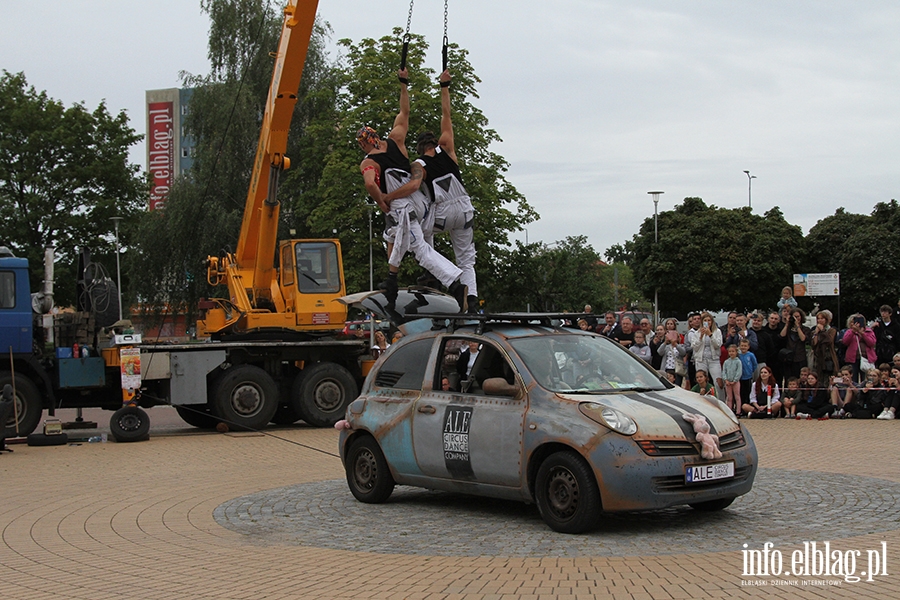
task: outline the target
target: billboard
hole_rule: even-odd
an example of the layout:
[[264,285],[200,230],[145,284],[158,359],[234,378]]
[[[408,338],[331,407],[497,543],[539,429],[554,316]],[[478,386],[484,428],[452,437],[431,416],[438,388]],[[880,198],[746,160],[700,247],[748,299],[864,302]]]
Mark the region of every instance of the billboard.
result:
[[172,185],[175,168],[175,153],[174,102],[153,102],[148,104],[148,169],[151,174],[152,179],[149,210],[163,210]]
[[795,297],[806,296],[840,296],[840,290],[839,273],[820,273],[818,274],[794,274],[793,279],[794,283],[793,288],[793,294]]

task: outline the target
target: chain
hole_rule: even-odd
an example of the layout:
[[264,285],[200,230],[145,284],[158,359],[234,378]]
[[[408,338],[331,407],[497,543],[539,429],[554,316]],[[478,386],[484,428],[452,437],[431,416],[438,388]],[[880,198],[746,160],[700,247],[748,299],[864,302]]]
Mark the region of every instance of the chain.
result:
[[411,21],[413,13],[414,3],[415,0],[411,0],[409,8],[408,17],[404,39],[409,39],[409,35],[411,26]]
[[445,45],[448,38],[448,0],[444,0],[444,35]]

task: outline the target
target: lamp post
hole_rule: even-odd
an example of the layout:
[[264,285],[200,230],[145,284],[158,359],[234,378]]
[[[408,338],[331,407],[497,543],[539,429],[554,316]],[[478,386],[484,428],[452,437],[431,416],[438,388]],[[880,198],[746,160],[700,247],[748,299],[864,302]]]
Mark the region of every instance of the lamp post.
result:
[[120,249],[118,231],[119,233],[119,222],[124,218],[117,216],[109,218],[114,222],[115,230],[116,254],[117,279],[118,293],[118,304],[119,320],[123,320],[122,294],[120,264]]
[[[659,196],[665,192],[661,191],[651,191],[647,193],[653,196],[654,208],[654,245],[658,244],[658,208]],[[654,292],[654,327],[658,324],[659,320],[658,307],[658,287]]]
[[748,207],[752,208],[752,195],[751,197],[752,189],[752,179],[756,178],[756,175],[751,175],[749,170],[744,170],[744,172],[748,177]]

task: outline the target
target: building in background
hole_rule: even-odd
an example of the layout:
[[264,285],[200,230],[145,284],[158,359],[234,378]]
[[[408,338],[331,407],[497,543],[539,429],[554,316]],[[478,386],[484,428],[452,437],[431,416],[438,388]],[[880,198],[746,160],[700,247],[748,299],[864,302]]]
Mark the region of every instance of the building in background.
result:
[[152,178],[152,182],[149,203],[149,210],[157,210],[164,209],[172,185],[176,177],[190,169],[193,161],[193,140],[185,134],[183,127],[193,89],[171,89],[146,90],[147,129],[146,141],[147,155],[147,169]]

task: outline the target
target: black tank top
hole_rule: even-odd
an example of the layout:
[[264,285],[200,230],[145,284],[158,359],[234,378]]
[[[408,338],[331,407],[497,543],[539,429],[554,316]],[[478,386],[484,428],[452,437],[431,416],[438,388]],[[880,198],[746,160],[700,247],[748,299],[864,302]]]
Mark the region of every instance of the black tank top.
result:
[[386,185],[386,180],[389,169],[398,169],[405,172],[407,175],[411,173],[411,168],[409,160],[399,149],[396,143],[391,138],[387,138],[387,150],[382,153],[378,153],[368,154],[366,158],[371,159],[379,165],[381,171],[380,178],[380,188],[383,193],[388,193]]
[[422,155],[417,159],[425,163],[426,175],[425,180],[432,198],[435,198],[434,189],[434,180],[442,177],[448,174],[453,174],[462,185],[461,173],[457,163],[445,152],[439,147],[435,147],[435,156]]

